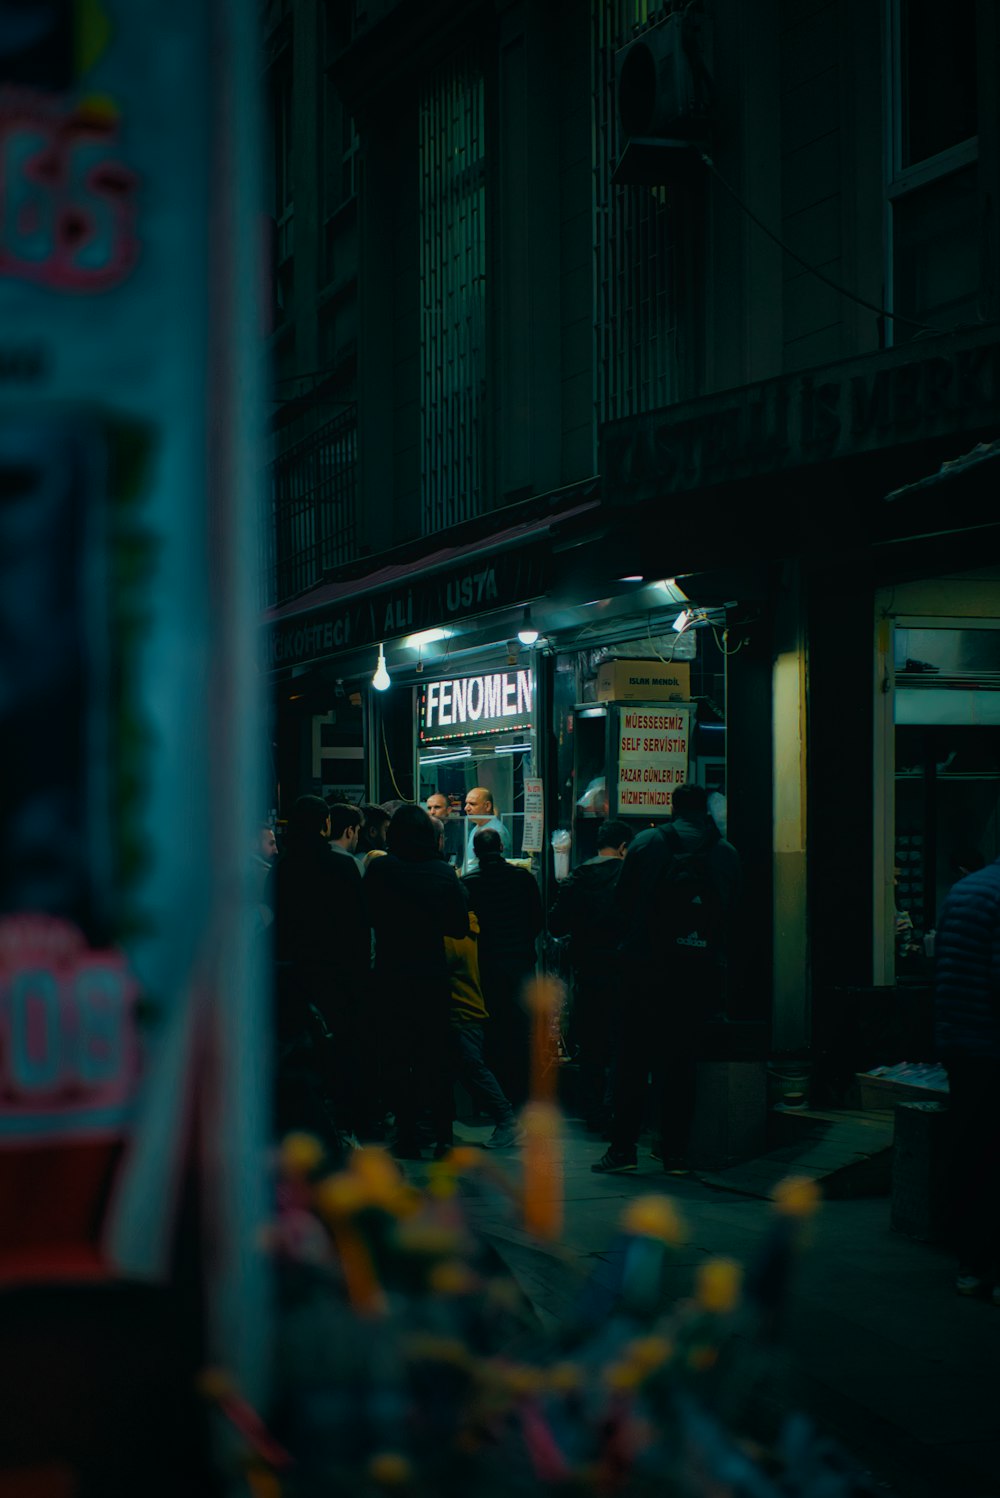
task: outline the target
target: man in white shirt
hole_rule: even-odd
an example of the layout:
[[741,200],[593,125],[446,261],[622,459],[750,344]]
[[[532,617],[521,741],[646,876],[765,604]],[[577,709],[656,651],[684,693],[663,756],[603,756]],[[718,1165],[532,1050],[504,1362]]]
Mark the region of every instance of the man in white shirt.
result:
[[463,874],[472,873],[480,867],[473,845],[475,834],[479,831],[490,829],[496,831],[500,836],[505,856],[509,855],[511,846],[509,833],[496,813],[492,792],[486,787],[478,786],[469,790],[466,795],[465,808],[468,826]]

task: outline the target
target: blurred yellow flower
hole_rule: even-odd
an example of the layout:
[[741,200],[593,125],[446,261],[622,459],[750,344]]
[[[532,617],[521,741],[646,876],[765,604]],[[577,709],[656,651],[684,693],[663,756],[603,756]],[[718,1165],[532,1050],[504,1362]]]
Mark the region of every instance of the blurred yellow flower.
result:
[[463,1239],[461,1233],[453,1227],[427,1219],[410,1219],[399,1224],[396,1230],[396,1243],[405,1252],[432,1257],[452,1257],[463,1249]]
[[479,1165],[483,1163],[483,1154],[481,1150],[470,1146],[455,1146],[447,1158],[453,1170],[460,1172],[473,1170]]
[[434,1265],[430,1271],[428,1278],[428,1285],[433,1292],[445,1295],[463,1295],[471,1293],[479,1287],[479,1279],[468,1266],[458,1259],[449,1259]]
[[382,1452],[373,1456],[369,1464],[369,1473],[373,1480],[385,1486],[401,1486],[409,1482],[412,1476],[412,1468],[408,1459],[400,1453],[390,1452]]
[[622,1227],[629,1233],[658,1239],[672,1245],[683,1244],[687,1238],[686,1225],[670,1199],[661,1195],[650,1195],[637,1198],[622,1213]]
[[510,1364],[502,1367],[501,1374],[503,1382],[510,1391],[516,1394],[525,1395],[539,1392],[545,1388],[547,1377],[545,1370],[534,1366],[518,1364]]
[[579,1388],[584,1380],[581,1368],[576,1364],[568,1362],[563,1362],[554,1365],[548,1372],[548,1387],[555,1392],[571,1392]]
[[652,1371],[667,1362],[673,1356],[673,1345],[666,1337],[652,1335],[635,1339],[626,1347],[626,1357],[632,1363],[646,1371]]
[[621,1361],[609,1365],[603,1370],[602,1375],[604,1381],[611,1389],[621,1392],[626,1392],[636,1388],[643,1380],[643,1371],[638,1365]]
[[315,1197],[317,1210],[326,1218],[344,1218],[352,1215],[366,1205],[370,1199],[363,1182],[353,1176],[345,1173],[328,1176],[316,1186]]
[[700,1266],[696,1275],[696,1298],[702,1308],[711,1312],[722,1314],[732,1311],[739,1302],[742,1279],[742,1267],[735,1261],[724,1258],[715,1258]]
[[321,1164],[324,1158],[324,1150],[319,1140],[312,1135],[304,1132],[291,1132],[282,1139],[279,1150],[279,1159],[281,1168],[288,1176],[299,1178],[307,1176]]
[[808,1217],[816,1212],[821,1202],[821,1190],[816,1180],[810,1177],[788,1177],[777,1185],[774,1195],[775,1209],[782,1214],[795,1217]]
[[366,1146],[351,1152],[348,1162],[349,1171],[363,1181],[374,1199],[381,1197],[388,1198],[394,1196],[405,1181],[395,1162],[386,1150],[375,1146]]

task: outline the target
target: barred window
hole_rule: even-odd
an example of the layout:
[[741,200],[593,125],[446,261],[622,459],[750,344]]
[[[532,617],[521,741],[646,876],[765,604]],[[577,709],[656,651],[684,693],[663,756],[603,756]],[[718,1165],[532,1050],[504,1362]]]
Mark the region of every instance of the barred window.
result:
[[676,398],[676,304],[674,292],[674,259],[667,188],[613,185],[611,178],[620,150],[615,97],[615,54],[651,23],[662,19],[674,7],[641,0],[592,0],[592,76],[594,123],[593,141],[596,376],[596,411],[598,424],[664,406]]
[[420,100],[419,137],[421,432],[421,504],[423,533],[438,531],[479,513],[482,504],[483,470],[480,426],[483,415],[485,380],[486,209],[485,92],[483,73],[473,56],[458,54],[425,81]]
[[323,580],[324,570],[344,564],[355,556],[357,465],[357,407],[351,403],[338,415],[282,452],[271,465],[268,499],[270,513],[261,529],[263,535],[274,538],[274,554],[262,559],[269,603],[279,603],[299,594]]

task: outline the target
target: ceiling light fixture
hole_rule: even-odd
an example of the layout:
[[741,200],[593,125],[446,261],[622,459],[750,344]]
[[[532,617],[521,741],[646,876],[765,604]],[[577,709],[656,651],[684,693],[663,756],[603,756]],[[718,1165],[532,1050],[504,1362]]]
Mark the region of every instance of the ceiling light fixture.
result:
[[372,686],[379,691],[384,691],[389,688],[391,679],[387,669],[384,652],[384,645],[380,643],[379,648],[379,654],[377,666],[372,678]]
[[450,637],[451,632],[439,627],[436,627],[410,635],[404,642],[406,647],[419,650],[428,645],[440,642]]
[[522,625],[518,632],[518,639],[525,646],[535,645],[539,637],[539,631],[533,626],[530,607],[525,607],[524,617]]

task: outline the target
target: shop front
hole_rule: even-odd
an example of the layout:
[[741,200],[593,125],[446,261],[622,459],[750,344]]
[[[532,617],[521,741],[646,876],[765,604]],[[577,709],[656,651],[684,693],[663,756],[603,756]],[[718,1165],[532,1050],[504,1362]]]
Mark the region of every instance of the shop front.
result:
[[[467,794],[477,786],[489,791],[495,815],[505,829],[510,857],[530,863],[542,852],[541,785],[536,717],[537,673],[533,657],[519,665],[520,656],[511,654],[513,663],[496,670],[485,669],[470,674],[431,677],[415,688],[417,737],[417,799],[425,805],[431,797],[444,797],[448,804],[446,828],[463,816]],[[461,838],[453,838],[448,857],[460,868],[464,865],[468,825],[461,821]]]

